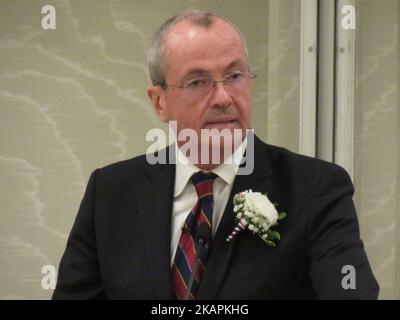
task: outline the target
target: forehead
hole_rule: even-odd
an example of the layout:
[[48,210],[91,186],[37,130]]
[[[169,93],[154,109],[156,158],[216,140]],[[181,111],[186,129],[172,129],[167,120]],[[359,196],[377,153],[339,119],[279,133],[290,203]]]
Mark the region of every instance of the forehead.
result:
[[166,74],[172,70],[175,75],[187,69],[200,68],[208,69],[221,68],[225,67],[234,61],[241,61],[246,65],[246,56],[243,42],[239,35],[233,26],[223,20],[215,19],[213,24],[207,28],[193,24],[192,22],[186,20],[178,23],[171,28],[166,37],[164,60],[166,70]]

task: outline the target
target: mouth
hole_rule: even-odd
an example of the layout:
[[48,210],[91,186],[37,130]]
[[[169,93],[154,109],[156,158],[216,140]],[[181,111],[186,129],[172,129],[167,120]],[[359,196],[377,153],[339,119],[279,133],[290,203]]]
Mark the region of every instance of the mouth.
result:
[[231,129],[238,128],[238,120],[236,116],[230,115],[224,115],[213,118],[205,124],[204,128],[210,129],[215,128],[219,130],[226,129],[224,128]]

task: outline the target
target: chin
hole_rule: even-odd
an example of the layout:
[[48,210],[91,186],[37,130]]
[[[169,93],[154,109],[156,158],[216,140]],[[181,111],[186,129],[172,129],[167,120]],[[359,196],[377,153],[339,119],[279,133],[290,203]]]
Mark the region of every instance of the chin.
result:
[[230,157],[236,148],[240,144],[242,140],[237,141],[230,139],[224,139],[223,137],[215,138],[216,137],[208,139],[210,140],[202,141],[201,144],[200,159],[206,159],[202,165],[204,167],[214,167],[224,162],[224,159]]

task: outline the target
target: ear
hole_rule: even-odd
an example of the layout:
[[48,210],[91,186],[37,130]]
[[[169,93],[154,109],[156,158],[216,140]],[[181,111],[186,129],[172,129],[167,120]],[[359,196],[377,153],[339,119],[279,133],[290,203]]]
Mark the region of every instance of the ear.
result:
[[165,91],[159,86],[152,86],[147,89],[147,94],[152,103],[155,110],[162,122],[166,122],[169,120],[168,111],[166,106],[165,97]]

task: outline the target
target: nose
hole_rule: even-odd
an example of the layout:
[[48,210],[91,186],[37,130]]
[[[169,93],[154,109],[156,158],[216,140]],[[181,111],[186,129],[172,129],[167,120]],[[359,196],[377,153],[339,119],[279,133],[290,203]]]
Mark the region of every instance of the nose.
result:
[[232,98],[227,89],[228,89],[228,85],[226,85],[222,82],[216,82],[215,84],[214,82],[213,92],[211,98],[211,105],[215,107],[220,107],[224,108],[229,107],[232,103]]

